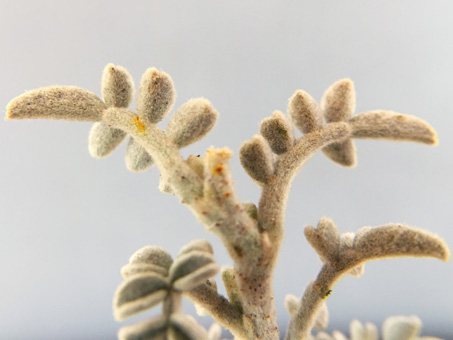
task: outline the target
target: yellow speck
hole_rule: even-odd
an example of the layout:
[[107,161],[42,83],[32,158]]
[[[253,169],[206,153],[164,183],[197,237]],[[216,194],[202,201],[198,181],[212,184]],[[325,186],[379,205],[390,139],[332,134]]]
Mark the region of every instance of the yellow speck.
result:
[[142,121],[140,120],[139,115],[132,119],[132,120],[135,125],[137,129],[139,134],[144,135],[146,135],[147,131],[146,132],[146,127]]

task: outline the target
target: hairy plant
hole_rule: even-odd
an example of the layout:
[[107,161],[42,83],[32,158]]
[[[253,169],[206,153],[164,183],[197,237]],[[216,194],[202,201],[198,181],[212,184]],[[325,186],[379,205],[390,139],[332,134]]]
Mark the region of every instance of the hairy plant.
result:
[[[319,105],[308,93],[299,90],[289,99],[288,116],[279,110],[261,122],[260,133],[243,143],[239,151],[240,161],[246,172],[261,187],[261,197],[258,205],[241,201],[237,196],[228,163],[233,153],[228,149],[211,148],[201,157],[192,155],[184,160],[178,150],[199,140],[214,127],[219,115],[208,100],[201,98],[188,100],[172,115],[164,131],[156,125],[171,111],[175,98],[173,82],[167,74],[152,68],[144,72],[138,91],[136,113],[128,109],[133,97],[134,85],[130,74],[122,67],[109,64],[104,70],[102,84],[102,99],[89,91],[73,86],[48,87],[30,91],[12,100],[7,107],[6,119],[58,119],[94,122],[89,139],[89,150],[92,156],[99,158],[107,156],[129,135],[126,151],[126,166],[133,171],[143,171],[155,164],[161,175],[160,191],[177,195],[202,224],[221,239],[234,263],[234,267],[221,270],[227,297],[220,295],[213,277],[219,270],[210,243],[200,240],[185,245],[174,260],[164,249],[149,245],[135,252],[121,271],[124,281],[116,291],[113,304],[115,318],[121,320],[160,304],[162,308],[162,315],[122,328],[119,332],[119,339],[177,339],[218,340],[221,328],[215,323],[208,332],[191,317],[181,313],[181,297],[185,296],[194,302],[200,312],[211,315],[216,322],[229,330],[236,339],[274,340],[279,338],[273,288],[273,275],[283,238],[285,207],[292,180],[307,160],[319,150],[339,165],[352,166],[356,165],[355,138],[389,139],[399,141],[410,141],[433,145],[437,143],[436,131],[423,120],[409,115],[383,110],[370,111],[355,115],[355,95],[353,83],[348,79],[339,80],[329,87]],[[327,323],[326,299],[339,279],[345,275],[361,276],[366,261],[400,256],[430,257],[448,261],[449,249],[442,239],[423,230],[395,223],[381,226],[360,228],[356,233],[341,234],[331,219],[323,217],[316,227],[305,227],[305,236],[324,264],[317,278],[309,283],[301,299],[288,294],[285,304],[291,318],[285,339],[312,339],[311,331],[314,326],[323,330]],[[385,323],[383,334],[385,340],[414,339],[418,331],[409,331],[405,319]],[[351,339],[378,339],[374,326],[362,326],[358,321],[351,324]],[[321,332],[316,335],[316,339],[347,339],[338,332],[331,336]],[[302,137],[295,138],[293,126],[302,132]]]

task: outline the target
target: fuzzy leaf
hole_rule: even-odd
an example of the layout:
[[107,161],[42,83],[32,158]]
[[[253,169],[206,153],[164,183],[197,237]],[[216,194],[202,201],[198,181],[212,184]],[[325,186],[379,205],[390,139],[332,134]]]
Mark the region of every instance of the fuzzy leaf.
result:
[[104,122],[95,122],[90,130],[89,139],[89,151],[91,156],[95,158],[102,158],[108,156],[124,139],[127,133],[122,130],[110,127]]
[[121,328],[118,333],[118,339],[121,340],[167,340],[167,321],[164,316],[158,316],[137,323],[132,325]]
[[168,124],[166,131],[170,139],[180,148],[187,146],[203,138],[215,125],[218,117],[218,113],[207,99],[199,98],[189,100],[180,107],[171,118]]
[[284,305],[291,318],[294,318],[297,314],[301,305],[300,299],[294,295],[290,294],[287,294],[285,297],[284,301]]
[[393,316],[395,317],[390,317],[385,320],[382,326],[382,332],[383,340],[414,340],[416,336],[420,331],[422,325],[421,321],[418,317],[414,316]]
[[258,135],[254,135],[252,140],[244,142],[239,151],[241,164],[250,177],[259,183],[266,184],[272,175],[274,170],[274,165],[273,156],[269,146],[262,136]]
[[198,251],[205,252],[212,255],[213,253],[213,249],[211,245],[208,241],[204,240],[193,240],[188,244],[181,248],[181,249],[178,255],[179,256],[195,251]]
[[241,299],[241,294],[236,278],[237,274],[234,268],[222,268],[222,278],[227,295],[230,302],[242,313],[243,309]]
[[11,100],[6,109],[6,119],[54,119],[97,122],[102,120],[102,114],[107,105],[103,102],[99,97],[93,93],[74,86],[52,86],[54,87],[39,88],[25,93]]
[[126,150],[126,155],[125,159],[127,168],[131,171],[136,172],[142,172],[150,168],[154,163],[153,159],[145,149],[132,137],[129,140]]
[[170,320],[171,328],[169,334],[169,340],[208,340],[208,332],[191,317],[184,315],[180,313],[175,313],[171,315]]
[[421,257],[432,257],[440,259],[447,262],[449,258],[449,251],[448,247],[442,239],[421,229],[395,224],[387,225],[373,228],[367,227],[362,228],[358,231],[354,241],[353,249],[357,252],[360,259],[365,260],[369,260],[388,257],[410,256]]
[[437,132],[427,123],[421,119],[410,115],[402,114],[390,111],[380,110],[362,113],[349,120],[352,128],[352,136],[355,138],[362,138],[385,139],[404,141],[410,141],[423,143],[433,145],[437,145]]
[[356,155],[356,150],[354,142],[352,139],[346,139],[345,141],[337,143],[332,143],[322,149],[323,153],[330,159],[336,163],[343,166],[349,167],[353,167],[357,164]]
[[283,113],[279,111],[275,111],[271,117],[264,119],[261,123],[260,128],[260,132],[263,137],[268,141],[270,147],[275,154],[281,154],[285,152],[289,149],[294,145],[294,133],[293,128],[287,117]]
[[213,276],[216,275],[219,270],[219,266],[214,260],[211,254],[204,251],[191,251],[191,252],[178,256],[178,257],[170,268],[170,276],[174,289],[183,291],[191,290]]
[[368,323],[367,322],[365,326],[361,324],[358,320],[353,320],[350,325],[350,330],[351,340],[378,340],[378,331],[375,325]]
[[167,296],[169,286],[167,281],[163,276],[153,273],[146,273],[148,274],[136,275],[121,284],[116,290],[114,298],[114,314],[116,319],[120,321],[132,315],[136,314],[152,307],[158,304]]
[[321,101],[321,107],[324,117],[327,122],[336,122],[345,121],[351,118],[355,108],[355,92],[353,82],[349,79],[343,79],[336,82],[327,89]]
[[303,133],[308,133],[318,129],[323,125],[323,121],[320,109],[317,103],[314,98],[304,91],[298,89],[294,94],[289,100],[288,111],[295,126]]
[[108,64],[104,70],[102,78],[102,97],[107,106],[123,107],[128,108],[132,100],[134,92],[135,92],[133,80],[131,76],[126,69],[120,66],[116,66],[112,64]]
[[322,304],[322,305],[317,315],[314,323],[314,327],[319,330],[323,330],[327,328],[329,318],[329,314],[327,306],[327,305],[324,300]]
[[320,220],[316,229],[311,226],[307,226],[304,231],[306,239],[315,250],[323,262],[329,262],[327,261],[335,262],[339,254],[340,244],[340,235],[338,229],[332,220],[325,217]]
[[169,75],[154,68],[150,68],[142,76],[138,92],[136,109],[139,116],[146,117],[150,122],[155,124],[162,120],[170,111],[174,103],[176,95],[172,79]]
[[145,246],[137,251],[131,256],[129,260],[129,264],[123,267],[121,271],[123,277],[126,279],[133,275],[147,272],[151,273],[153,272],[164,276],[168,276],[168,271],[173,261],[170,255],[162,248],[155,246]]
[[208,340],[220,340],[221,334],[222,334],[222,330],[221,326],[217,323],[213,323],[209,329],[208,332]]

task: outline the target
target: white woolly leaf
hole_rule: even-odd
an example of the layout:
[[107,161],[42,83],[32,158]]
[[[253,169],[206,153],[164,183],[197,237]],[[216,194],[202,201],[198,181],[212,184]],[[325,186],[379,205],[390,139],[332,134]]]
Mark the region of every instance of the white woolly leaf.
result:
[[271,117],[264,119],[261,123],[260,128],[260,132],[263,137],[267,140],[272,151],[276,154],[281,154],[285,152],[291,148],[294,144],[294,133],[293,128],[289,120],[283,113],[279,111],[275,111]]
[[295,317],[301,305],[300,299],[294,295],[290,294],[288,294],[285,296],[284,303],[285,308],[291,317]]
[[163,316],[158,316],[136,323],[132,325],[121,328],[118,333],[118,339],[121,340],[167,340],[167,319]]
[[361,322],[357,320],[353,320],[350,324],[350,332],[351,340],[378,340],[378,332],[376,326],[370,323],[368,323],[364,326]]
[[330,144],[322,149],[323,153],[330,159],[336,163],[343,166],[348,167],[353,167],[357,164],[356,155],[356,149],[353,139],[347,139],[344,141]]
[[41,88],[29,91],[11,100],[6,109],[6,119],[53,119],[96,122],[102,120],[102,114],[106,107],[105,103],[95,94],[86,90],[73,86],[53,86],[51,87]]
[[150,68],[142,76],[138,92],[136,108],[137,108],[137,112],[140,116],[145,117],[152,123],[157,123],[163,119],[170,111],[175,101],[175,91],[172,79],[169,75],[154,68]]
[[414,316],[393,316],[395,317],[390,317],[385,320],[382,326],[382,332],[383,340],[414,340],[415,336],[419,333],[422,325],[421,321],[418,317]]
[[220,340],[220,339],[222,332],[222,327],[217,323],[213,323],[209,329],[208,332],[208,340]]
[[203,98],[199,98],[195,99],[192,99],[183,104],[173,115],[168,123],[166,131],[170,139],[180,148],[187,146],[203,138],[215,126],[218,116],[218,112],[214,109],[209,101]]
[[289,100],[288,111],[295,126],[303,133],[308,133],[318,129],[323,125],[323,121],[320,109],[317,103],[314,98],[304,91],[298,89],[294,94]]
[[107,106],[123,107],[127,108],[130,104],[133,98],[134,91],[134,84],[131,76],[126,69],[120,66],[116,66],[112,64],[108,64],[104,70],[102,78],[102,83],[101,90],[103,99]]
[[137,275],[133,276],[121,284],[117,289],[115,293],[113,306],[115,318],[120,321],[130,316],[150,308],[158,304],[167,296],[169,286],[167,281],[164,277],[154,273],[146,273],[148,274]]
[[127,133],[117,128],[109,127],[105,122],[95,122],[90,130],[89,139],[89,151],[92,157],[99,158],[105,157],[111,153],[124,139]]
[[212,255],[204,251],[191,251],[191,252],[178,256],[178,257],[173,264],[170,269],[169,275],[175,289],[183,291],[192,289],[204,282],[208,279],[217,274],[220,268],[212,256]]
[[121,271],[123,277],[126,279],[133,275],[144,273],[156,273],[164,276],[168,276],[168,271],[173,261],[170,255],[162,248],[155,246],[145,246],[137,251],[131,256],[129,260],[129,264],[123,267]]
[[433,145],[437,145],[437,133],[428,123],[421,119],[413,116],[384,110],[378,110],[362,113],[349,120],[352,130],[352,137],[357,138],[390,139],[391,140],[418,142]]
[[352,117],[355,109],[355,92],[353,82],[349,79],[343,79],[336,82],[327,89],[321,101],[321,107],[324,117],[327,122],[336,122],[345,121]]
[[194,240],[180,249],[178,256],[189,253],[193,251],[198,251],[205,252],[212,255],[213,253],[213,249],[211,245],[208,241],[204,240]]
[[150,168],[154,163],[153,159],[147,151],[132,137],[130,137],[126,150],[126,154],[125,159],[127,168],[134,172],[142,172]]
[[248,175],[259,183],[265,184],[272,176],[274,169],[274,165],[273,156],[269,144],[265,141],[263,137],[259,135],[254,135],[252,140],[244,142],[239,150],[240,160],[241,163]]
[[368,260],[380,258],[405,256],[426,257],[432,257],[440,259],[444,261],[448,261],[450,253],[448,247],[444,241],[436,235],[427,232],[421,229],[395,224],[388,225],[372,228],[366,227],[358,232],[354,240],[354,249],[362,260]]

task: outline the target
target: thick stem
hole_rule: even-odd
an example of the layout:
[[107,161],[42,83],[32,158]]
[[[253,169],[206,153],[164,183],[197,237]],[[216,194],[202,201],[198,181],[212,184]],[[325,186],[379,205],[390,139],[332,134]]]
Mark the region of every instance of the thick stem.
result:
[[164,300],[162,306],[162,314],[167,320],[174,313],[176,313],[181,312],[182,308],[181,309],[182,297],[182,293],[173,290],[168,293],[168,294]]
[[343,140],[350,135],[350,127],[345,123],[330,123],[320,129],[300,137],[292,149],[279,157],[276,163],[274,176],[263,189],[259,204],[258,223],[260,229],[268,232],[270,240],[272,244],[272,253],[270,257],[275,264],[284,235],[284,218],[289,191],[292,179],[309,158],[322,148],[331,143]]

